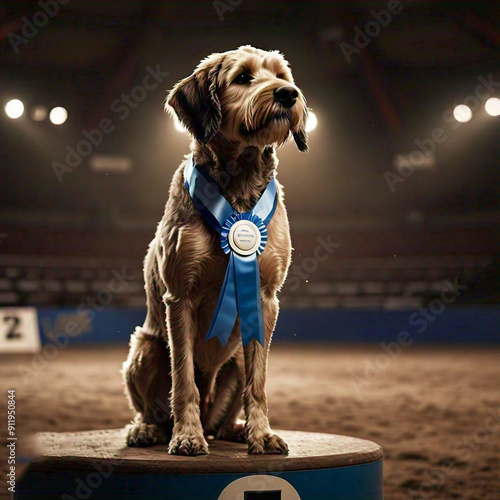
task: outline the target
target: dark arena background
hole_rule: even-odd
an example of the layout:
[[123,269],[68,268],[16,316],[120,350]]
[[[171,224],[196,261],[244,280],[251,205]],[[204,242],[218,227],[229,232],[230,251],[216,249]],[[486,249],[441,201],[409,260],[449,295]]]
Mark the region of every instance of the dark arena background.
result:
[[166,93],[207,55],[249,44],[266,50],[279,49],[290,62],[296,82],[307,98],[310,153],[302,155],[291,142],[279,150],[279,179],[285,189],[294,250],[292,266],[280,297],[281,311],[270,354],[268,386],[270,421],[273,428],[349,435],[378,442],[384,450],[384,499],[499,500],[499,330],[500,14],[499,1],[265,1],[259,0],[129,1],[40,0],[0,2],[0,170],[0,240],[1,498],[10,498],[10,436],[15,435],[15,475],[18,482],[32,457],[31,436],[36,433],[124,428],[133,415],[124,396],[120,370],[127,353],[129,336],[146,316],[142,260],[164,208],[172,175],[189,149],[190,137],[163,110]]

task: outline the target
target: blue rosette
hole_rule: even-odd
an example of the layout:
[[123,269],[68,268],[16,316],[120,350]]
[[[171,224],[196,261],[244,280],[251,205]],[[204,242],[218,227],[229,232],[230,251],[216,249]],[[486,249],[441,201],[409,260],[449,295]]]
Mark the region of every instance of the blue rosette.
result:
[[238,319],[244,348],[254,339],[264,347],[265,341],[265,334],[261,306],[261,298],[260,275],[257,256],[264,251],[268,238],[267,226],[273,217],[278,201],[278,195],[275,179],[271,178],[265,190],[251,212],[237,213],[224,197],[219,187],[204,168],[194,164],[192,154],[187,160],[184,172],[186,187],[196,207],[210,226],[219,234],[222,250],[229,256],[228,263],[218,300],[207,334],[205,339],[218,338],[222,345],[226,345]]
[[233,248],[231,248],[229,241],[229,236],[232,226],[237,222],[243,220],[251,222],[256,226],[260,233],[260,243],[256,251],[257,255],[260,255],[264,250],[267,243],[268,235],[267,228],[262,219],[254,213],[250,212],[246,212],[232,215],[226,219],[222,226],[220,234],[221,247],[225,254],[229,254]]

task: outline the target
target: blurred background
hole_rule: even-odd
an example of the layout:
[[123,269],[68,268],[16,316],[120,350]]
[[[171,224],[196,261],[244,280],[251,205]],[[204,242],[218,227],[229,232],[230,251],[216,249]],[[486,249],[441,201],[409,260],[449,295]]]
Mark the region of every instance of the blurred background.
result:
[[[278,409],[272,422],[290,428],[352,433],[379,440],[386,450],[388,498],[404,498],[409,489],[425,485],[423,461],[434,465],[445,457],[421,449],[449,450],[453,443],[436,421],[469,434],[484,420],[485,411],[498,407],[498,395],[493,396],[499,373],[490,357],[499,332],[500,13],[499,1],[378,0],[326,1],[239,0],[147,1],[0,1],[0,316],[0,352],[36,350],[45,359],[44,349],[60,337],[93,350],[94,365],[64,346],[57,361],[42,370],[30,368],[32,377],[24,386],[26,394],[43,394],[48,380],[71,380],[74,365],[95,380],[109,368],[115,405],[104,411],[108,419],[78,421],[44,414],[40,406],[26,406],[39,423],[32,430],[69,430],[124,425],[130,416],[120,386],[118,371],[130,333],[146,314],[141,262],[163,212],[172,175],[189,149],[189,138],[163,110],[166,93],[208,54],[233,49],[244,44],[283,51],[316,119],[309,123],[310,152],[302,155],[291,142],[279,151],[279,181],[284,185],[294,248],[292,268],[281,296],[282,310],[275,336],[275,342],[325,341],[354,343],[354,351],[308,350],[293,346],[271,355],[270,400],[299,410],[286,420]],[[490,470],[497,455],[476,453],[477,463],[451,478],[443,498],[460,498],[464,480],[474,491],[472,498],[498,498],[499,481]],[[370,379],[365,367],[387,353],[380,342],[398,342],[404,356]],[[316,367],[299,401],[283,388],[307,366]],[[424,355],[398,341],[400,332],[407,332],[413,344],[435,345]],[[423,441],[396,419],[422,426]],[[119,346],[100,357],[93,346],[107,343]],[[26,334],[30,320],[36,331],[24,345]],[[395,381],[402,392],[383,392]],[[288,359],[302,368],[290,374]],[[16,308],[35,311],[31,320]],[[331,377],[328,383],[317,385],[323,373]],[[359,384],[370,388],[358,399]],[[89,402],[74,406],[77,413]]]
[[[458,279],[469,286],[455,303],[490,304],[498,302],[498,252],[500,131],[499,3],[430,1],[382,2],[200,1],[102,2],[72,0],[64,3],[1,2],[0,58],[2,69],[0,96],[3,108],[11,100],[21,100],[24,111],[16,101],[1,113],[0,303],[7,305],[77,305],[99,289],[117,265],[128,265],[136,279],[111,301],[113,306],[144,307],[140,264],[164,207],[172,174],[189,149],[189,139],[162,110],[166,92],[207,54],[248,44],[282,51],[290,62],[298,85],[302,88],[317,119],[317,127],[310,132],[310,154],[302,155],[289,143],[280,153],[279,177],[285,188],[295,251],[292,272],[300,281],[290,279],[281,299],[285,308],[404,308],[417,306],[441,294],[443,279]],[[327,260],[311,262],[318,237],[328,237],[338,245]]]

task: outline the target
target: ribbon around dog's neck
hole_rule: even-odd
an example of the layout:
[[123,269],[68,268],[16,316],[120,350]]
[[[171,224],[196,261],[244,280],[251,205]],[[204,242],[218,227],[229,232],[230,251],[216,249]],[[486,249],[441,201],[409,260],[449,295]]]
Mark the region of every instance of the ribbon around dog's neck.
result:
[[202,166],[194,165],[193,154],[188,157],[184,172],[185,184],[195,206],[202,214],[210,226],[219,233],[223,252],[229,255],[229,262],[216,308],[205,341],[216,336],[225,347],[239,315],[243,346],[246,347],[251,340],[255,339],[264,347],[264,327],[261,306],[260,273],[257,258],[264,250],[267,240],[267,226],[274,214],[277,203],[277,192],[275,180],[271,179],[260,199],[250,212],[238,213],[227,201],[222,194],[218,185]]

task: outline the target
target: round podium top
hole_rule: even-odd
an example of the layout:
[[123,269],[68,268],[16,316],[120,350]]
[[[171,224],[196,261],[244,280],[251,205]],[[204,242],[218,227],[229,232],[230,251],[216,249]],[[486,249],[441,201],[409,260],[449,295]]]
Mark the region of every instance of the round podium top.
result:
[[104,462],[112,466],[115,472],[174,474],[254,473],[320,469],[341,467],[371,463],[383,458],[382,448],[374,442],[347,436],[319,433],[288,431],[277,431],[288,443],[290,450],[289,456],[273,455],[248,455],[246,444],[215,440],[209,440],[210,454],[193,457],[168,455],[166,444],[143,448],[130,448],[125,445],[125,437],[123,429],[69,433],[42,433],[37,435],[37,449],[39,457],[33,464],[34,470],[43,471],[58,469],[96,469],[96,464]]

